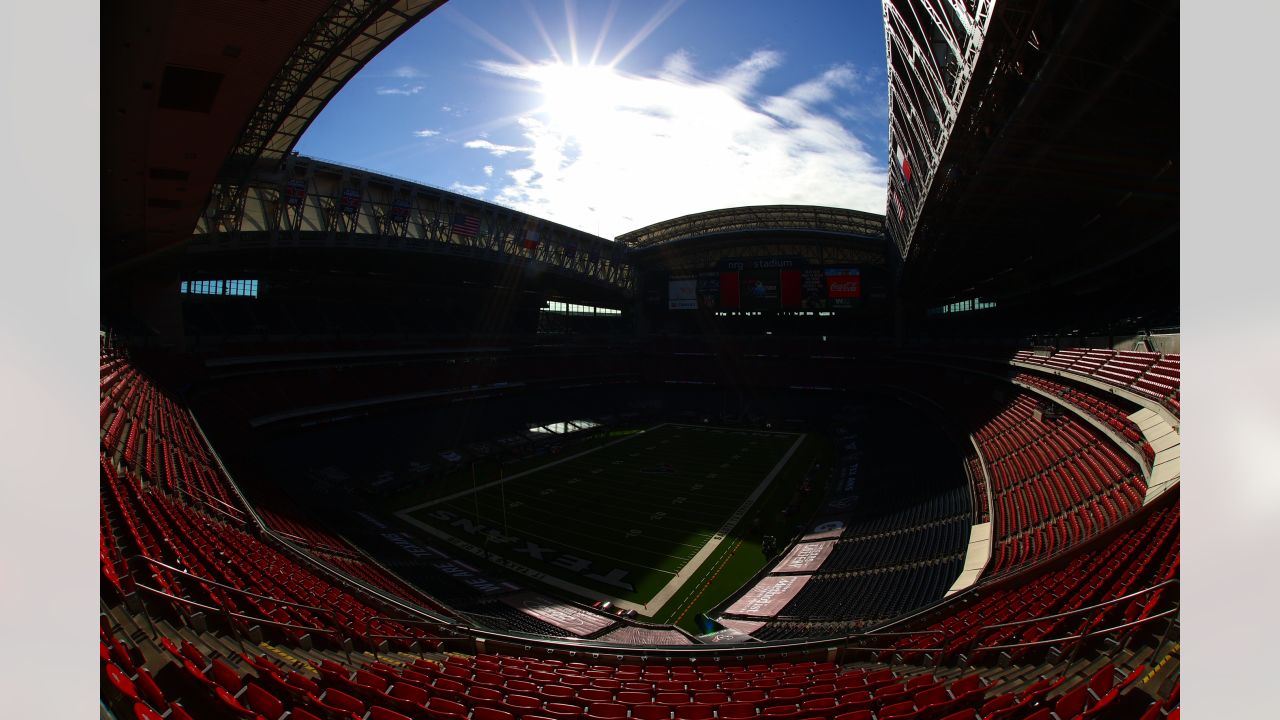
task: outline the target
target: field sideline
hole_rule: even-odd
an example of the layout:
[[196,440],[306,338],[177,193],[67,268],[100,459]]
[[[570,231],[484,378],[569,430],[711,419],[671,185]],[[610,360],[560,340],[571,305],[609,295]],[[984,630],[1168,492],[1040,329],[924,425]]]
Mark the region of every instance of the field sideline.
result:
[[466,487],[395,513],[407,522],[444,541],[524,575],[590,600],[605,599],[650,617],[672,614],[665,607],[700,570],[711,570],[737,543],[730,535],[792,458],[806,437],[800,434],[666,423],[475,488]]

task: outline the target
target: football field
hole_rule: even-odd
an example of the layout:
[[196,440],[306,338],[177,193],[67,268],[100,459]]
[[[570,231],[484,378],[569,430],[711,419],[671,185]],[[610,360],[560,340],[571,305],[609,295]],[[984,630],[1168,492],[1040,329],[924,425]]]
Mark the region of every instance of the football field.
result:
[[722,554],[733,530],[749,516],[752,507],[786,466],[805,437],[799,434],[685,425],[663,424],[586,451],[552,459],[532,469],[473,487],[465,487],[398,512],[399,517],[453,546],[498,563],[518,573],[591,600],[606,599],[652,618],[685,584]]

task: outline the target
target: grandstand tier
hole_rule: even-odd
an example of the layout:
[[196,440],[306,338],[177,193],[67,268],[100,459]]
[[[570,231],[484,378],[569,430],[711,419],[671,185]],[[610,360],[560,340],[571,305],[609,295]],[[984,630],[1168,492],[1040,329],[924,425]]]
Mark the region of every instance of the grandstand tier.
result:
[[[139,3],[111,17],[105,93],[118,111],[104,129],[103,299],[99,365],[100,697],[103,717],[370,720],[792,720],[1176,718],[1179,712],[1181,358],[1177,325],[1177,82],[1165,82],[1178,15],[1176,3],[882,0],[890,98],[886,213],[793,203],[707,209],[609,238],[426,184],[299,155],[296,141],[330,98],[380,51],[443,2],[293,3],[281,8],[236,0],[219,5]],[[147,177],[146,194],[118,180]]]

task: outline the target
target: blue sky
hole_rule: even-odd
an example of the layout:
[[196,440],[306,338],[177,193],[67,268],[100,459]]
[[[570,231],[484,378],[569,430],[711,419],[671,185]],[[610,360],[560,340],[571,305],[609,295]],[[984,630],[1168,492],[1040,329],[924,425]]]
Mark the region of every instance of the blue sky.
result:
[[887,128],[885,52],[880,3],[873,0],[793,0],[789,2],[710,0],[450,0],[374,58],[322,112],[296,147],[303,154],[368,168],[459,192],[607,237],[680,215],[725,207],[775,203],[828,205],[883,213],[885,201]]

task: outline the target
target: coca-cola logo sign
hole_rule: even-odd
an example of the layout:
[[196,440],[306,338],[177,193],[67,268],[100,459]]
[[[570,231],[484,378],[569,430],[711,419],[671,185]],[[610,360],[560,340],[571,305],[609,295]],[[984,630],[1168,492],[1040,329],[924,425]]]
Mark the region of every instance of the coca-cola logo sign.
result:
[[826,276],[828,297],[835,298],[855,298],[860,296],[860,277],[856,276]]

